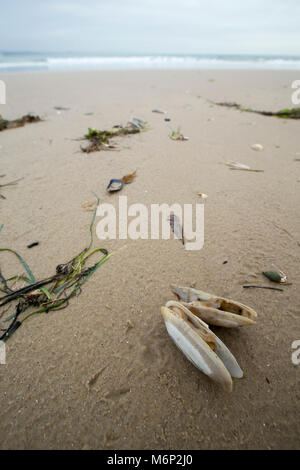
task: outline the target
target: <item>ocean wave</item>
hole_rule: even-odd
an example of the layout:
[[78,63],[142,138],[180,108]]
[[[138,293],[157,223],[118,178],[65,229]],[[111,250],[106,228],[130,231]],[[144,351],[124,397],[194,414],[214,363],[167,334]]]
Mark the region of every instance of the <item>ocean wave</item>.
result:
[[[26,61],[6,62],[1,62],[0,60],[0,69],[7,69],[22,68],[20,69],[27,68],[46,67],[47,69],[47,62],[43,61],[37,62],[39,61]],[[0,59],[1,61],[1,57],[0,55]]]
[[300,57],[268,57],[234,56],[168,56],[161,55],[159,56],[68,56],[39,57],[34,60],[30,57],[20,56],[9,61],[4,54],[0,56],[0,71],[15,71],[44,69],[45,70],[64,70],[123,69],[231,69],[287,69],[300,70]]

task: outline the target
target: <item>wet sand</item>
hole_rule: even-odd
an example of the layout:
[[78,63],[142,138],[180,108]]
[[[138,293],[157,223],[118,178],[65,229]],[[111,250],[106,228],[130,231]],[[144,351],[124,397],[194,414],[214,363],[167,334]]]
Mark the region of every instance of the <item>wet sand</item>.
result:
[[[95,247],[104,246],[110,251],[127,246],[102,266],[90,279],[79,296],[64,310],[36,316],[26,322],[7,343],[7,365],[0,365],[1,428],[0,448],[5,449],[294,449],[300,446],[300,367],[291,362],[292,342],[300,339],[299,266],[300,251],[299,214],[300,162],[299,121],[283,120],[215,106],[210,101],[235,101],[247,107],[276,110],[291,106],[291,82],[299,77],[296,72],[250,71],[178,71],[102,72],[87,72],[16,74],[0,77],[7,83],[7,105],[0,105],[0,113],[9,120],[31,111],[44,117],[45,121],[0,133],[0,174],[6,174],[1,183],[23,177],[18,185],[0,189],[6,200],[0,200],[1,245],[18,251],[28,262],[37,279],[54,274],[56,265],[67,261],[88,245],[91,213],[82,205],[93,200],[93,191],[104,202],[118,203],[119,194],[128,196],[128,203],[143,203],[148,207],[153,203],[200,203],[199,192],[208,194],[205,204],[205,240],[203,250],[187,252],[178,240],[94,240]],[[246,375],[242,380],[234,380],[233,392],[229,395],[190,364],[169,338],[159,308],[172,297],[170,283],[188,285],[247,304],[258,312],[257,325],[237,330],[213,328],[237,358]],[[78,139],[91,127],[102,129],[126,123],[133,116],[148,121],[147,132],[118,139],[118,151],[81,153]],[[259,289],[243,289],[243,284],[273,285],[260,273],[274,266],[285,272],[292,283],[281,292]],[[110,179],[135,171],[137,180],[110,196],[105,190]],[[23,271],[12,256],[1,254],[1,269],[6,278]],[[231,170],[223,163],[234,160],[265,171],[261,173]],[[185,142],[175,142],[170,139],[168,124],[190,138]],[[164,115],[152,113],[155,108],[167,110],[171,123],[164,122]],[[253,143],[262,143],[265,151],[257,152],[250,149]],[[71,107],[68,111],[57,112],[53,106]],[[41,243],[30,250],[25,247],[34,240]]]

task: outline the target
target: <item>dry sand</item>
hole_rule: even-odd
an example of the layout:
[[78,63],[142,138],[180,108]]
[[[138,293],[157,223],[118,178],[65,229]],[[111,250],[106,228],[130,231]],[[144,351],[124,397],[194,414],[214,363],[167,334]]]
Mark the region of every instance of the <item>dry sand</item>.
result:
[[[102,202],[118,202],[118,194],[109,195],[104,191],[109,180],[137,170],[137,179],[122,190],[129,203],[199,203],[198,191],[209,194],[205,204],[205,244],[201,251],[186,251],[178,240],[95,240],[95,246],[114,250],[126,244],[127,248],[106,262],[87,283],[81,295],[73,300],[67,309],[34,317],[23,325],[7,343],[7,365],[0,365],[0,448],[71,449],[152,449],[295,449],[300,445],[299,390],[300,366],[291,364],[292,342],[300,338],[299,295],[299,197],[300,163],[294,160],[300,153],[299,121],[287,121],[214,106],[208,100],[234,101],[253,108],[278,110],[283,107],[291,107],[291,81],[300,77],[294,72],[229,71],[107,72],[87,72],[18,74],[2,77],[7,83],[7,105],[0,108],[5,118],[14,118],[31,111],[46,117],[45,121],[0,133],[0,174],[7,174],[0,183],[23,177],[17,186],[0,190],[8,198],[1,201],[1,246],[13,248],[24,256],[38,279],[51,275],[58,264],[67,261],[87,245],[91,213],[80,207],[97,193]],[[160,312],[160,306],[173,297],[169,288],[170,283],[193,285],[208,292],[238,300],[254,308],[259,314],[256,326],[236,330],[214,329],[236,356],[245,374],[244,380],[235,380],[232,394],[227,394],[189,363],[168,337]],[[133,116],[145,119],[151,127],[147,132],[119,140],[119,151],[80,154],[78,139],[92,126],[101,129],[124,123]],[[246,283],[272,284],[260,274],[273,265],[286,272],[292,285],[284,287],[284,292],[241,288]],[[163,115],[151,113],[154,108],[167,109],[173,129],[180,125],[189,142],[174,142],[168,138],[169,129]],[[1,254],[1,269],[7,277],[21,271],[13,257]],[[261,173],[232,171],[223,164],[227,160],[235,160],[265,171]],[[265,151],[256,153],[249,146],[261,142]],[[56,112],[54,106],[70,106],[69,111]],[[29,251],[26,245],[38,240],[41,244]]]

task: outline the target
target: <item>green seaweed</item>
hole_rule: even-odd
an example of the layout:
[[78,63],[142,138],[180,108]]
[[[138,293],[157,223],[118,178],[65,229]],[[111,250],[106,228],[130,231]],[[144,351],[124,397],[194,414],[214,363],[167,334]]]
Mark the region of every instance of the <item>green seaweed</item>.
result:
[[98,138],[98,137],[105,141],[109,138],[107,137],[111,137],[115,135],[115,132],[113,131],[101,131],[96,129],[90,128],[88,128],[88,132],[85,136],[85,138],[90,140],[91,139],[96,138],[94,137]]
[[25,124],[30,123],[38,122],[42,120],[40,117],[32,114],[29,114],[25,115],[20,118],[13,120],[9,120],[3,119],[1,115],[0,116],[0,131],[6,130],[7,129],[11,129],[19,127],[23,127]]
[[[13,276],[6,280],[0,271],[0,289],[5,295],[0,298],[0,329],[0,340],[5,341],[27,320],[33,316],[42,313],[47,313],[52,310],[59,310],[68,306],[70,298],[80,294],[83,286],[102,264],[108,260],[114,253],[110,253],[104,248],[98,248],[91,251],[93,240],[93,229],[97,207],[93,214],[90,226],[90,241],[88,247],[74,257],[69,262],[57,265],[55,274],[47,278],[40,281],[36,280],[27,262],[14,250],[7,248],[1,248],[0,252],[9,252],[16,256],[18,260],[25,270],[28,276]],[[17,290],[13,290],[9,285],[11,281],[22,280],[27,284]],[[86,267],[87,261],[100,252],[102,256],[93,266]],[[11,315],[10,308],[4,307],[8,305],[14,307],[14,311]],[[23,314],[29,310],[32,310],[25,316]]]
[[88,128],[88,133],[83,137],[90,142],[88,146],[84,147],[81,146],[81,150],[86,153],[103,150],[115,149],[115,146],[110,143],[110,140],[114,138],[119,136],[123,136],[140,133],[141,131],[145,129],[145,124],[142,120],[134,119],[125,126],[116,126],[110,130],[103,130],[103,131],[92,128]]
[[226,102],[214,102],[215,105],[233,108],[237,109],[243,112],[246,112],[260,114],[266,116],[271,116],[280,118],[285,119],[300,119],[300,108],[283,109],[276,112],[260,110],[257,110],[249,108],[245,108],[240,105],[236,103]]

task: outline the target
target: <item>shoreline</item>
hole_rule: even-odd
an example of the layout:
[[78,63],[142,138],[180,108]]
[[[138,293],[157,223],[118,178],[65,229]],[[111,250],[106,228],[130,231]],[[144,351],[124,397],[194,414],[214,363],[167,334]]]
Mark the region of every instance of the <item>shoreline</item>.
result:
[[287,73],[299,76],[300,70],[298,69],[277,69],[265,68],[259,69],[248,67],[250,68],[198,68],[200,69],[192,68],[188,69],[182,68],[173,68],[163,69],[165,68],[157,69],[156,68],[150,69],[145,68],[129,69],[124,68],[116,69],[65,69],[61,70],[57,69],[49,70],[23,70],[17,71],[17,70],[10,72],[6,71],[2,73],[0,68],[0,76],[5,76],[24,75],[52,73],[54,74],[67,73],[107,73],[136,73],[134,72],[143,73],[170,73],[174,72],[193,73],[209,72],[214,73],[238,73],[242,72],[249,73],[272,73],[276,74]]

